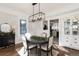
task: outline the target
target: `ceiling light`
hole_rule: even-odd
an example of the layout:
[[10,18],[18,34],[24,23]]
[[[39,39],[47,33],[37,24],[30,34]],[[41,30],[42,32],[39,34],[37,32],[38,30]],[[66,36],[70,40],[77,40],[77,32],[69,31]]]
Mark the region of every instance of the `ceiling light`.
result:
[[29,15],[29,21],[33,22],[43,20],[45,20],[45,13],[41,12],[40,9],[40,3],[38,3],[38,6],[39,10],[38,13],[35,13],[34,6],[37,5],[37,3],[32,3],[33,9],[33,13],[30,17]]

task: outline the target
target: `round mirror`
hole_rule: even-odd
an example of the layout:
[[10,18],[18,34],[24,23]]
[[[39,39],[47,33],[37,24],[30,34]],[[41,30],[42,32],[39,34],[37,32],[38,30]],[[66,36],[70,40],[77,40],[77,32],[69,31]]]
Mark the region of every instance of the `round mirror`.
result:
[[10,25],[6,23],[5,23],[1,25],[1,32],[3,32],[7,33],[12,31],[12,29]]

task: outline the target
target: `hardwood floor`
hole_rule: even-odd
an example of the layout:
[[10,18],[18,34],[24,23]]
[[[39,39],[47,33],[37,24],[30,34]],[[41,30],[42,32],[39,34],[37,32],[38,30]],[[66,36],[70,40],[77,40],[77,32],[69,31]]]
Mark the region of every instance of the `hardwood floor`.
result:
[[[22,48],[22,44],[19,44],[15,47],[2,48],[0,50],[0,56],[19,56],[18,51],[17,53],[16,49],[20,50]],[[77,50],[71,49],[66,47],[66,48],[70,53],[69,57],[70,56],[79,56],[79,50]],[[29,56],[36,56],[35,53],[35,49],[30,52],[34,52],[30,54],[33,54]],[[42,52],[42,56],[46,56],[43,54],[46,54]],[[60,54],[60,56],[64,56],[62,55]]]
[[22,47],[23,46],[21,42],[20,44],[16,44],[15,47],[13,46],[8,47],[4,48],[0,48],[0,56],[19,56],[19,55],[16,50],[18,48],[19,50],[21,46]]
[[65,47],[70,53],[69,57],[70,56],[79,56],[79,50],[74,49]]
[[0,49],[0,56],[19,56],[19,55],[14,47],[10,47],[8,48],[4,48]]

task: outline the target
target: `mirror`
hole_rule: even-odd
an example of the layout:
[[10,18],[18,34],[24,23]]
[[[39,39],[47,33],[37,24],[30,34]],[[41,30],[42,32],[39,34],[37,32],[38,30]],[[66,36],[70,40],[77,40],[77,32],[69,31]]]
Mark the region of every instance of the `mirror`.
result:
[[1,24],[1,32],[3,32],[7,33],[12,31],[12,30],[11,26],[7,23],[3,23],[5,24]]

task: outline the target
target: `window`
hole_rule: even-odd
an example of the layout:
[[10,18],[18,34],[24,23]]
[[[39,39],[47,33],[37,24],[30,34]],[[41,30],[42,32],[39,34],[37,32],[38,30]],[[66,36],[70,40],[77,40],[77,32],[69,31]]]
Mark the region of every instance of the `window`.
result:
[[21,19],[20,22],[20,34],[22,35],[26,33],[27,32],[26,25],[26,20]]

